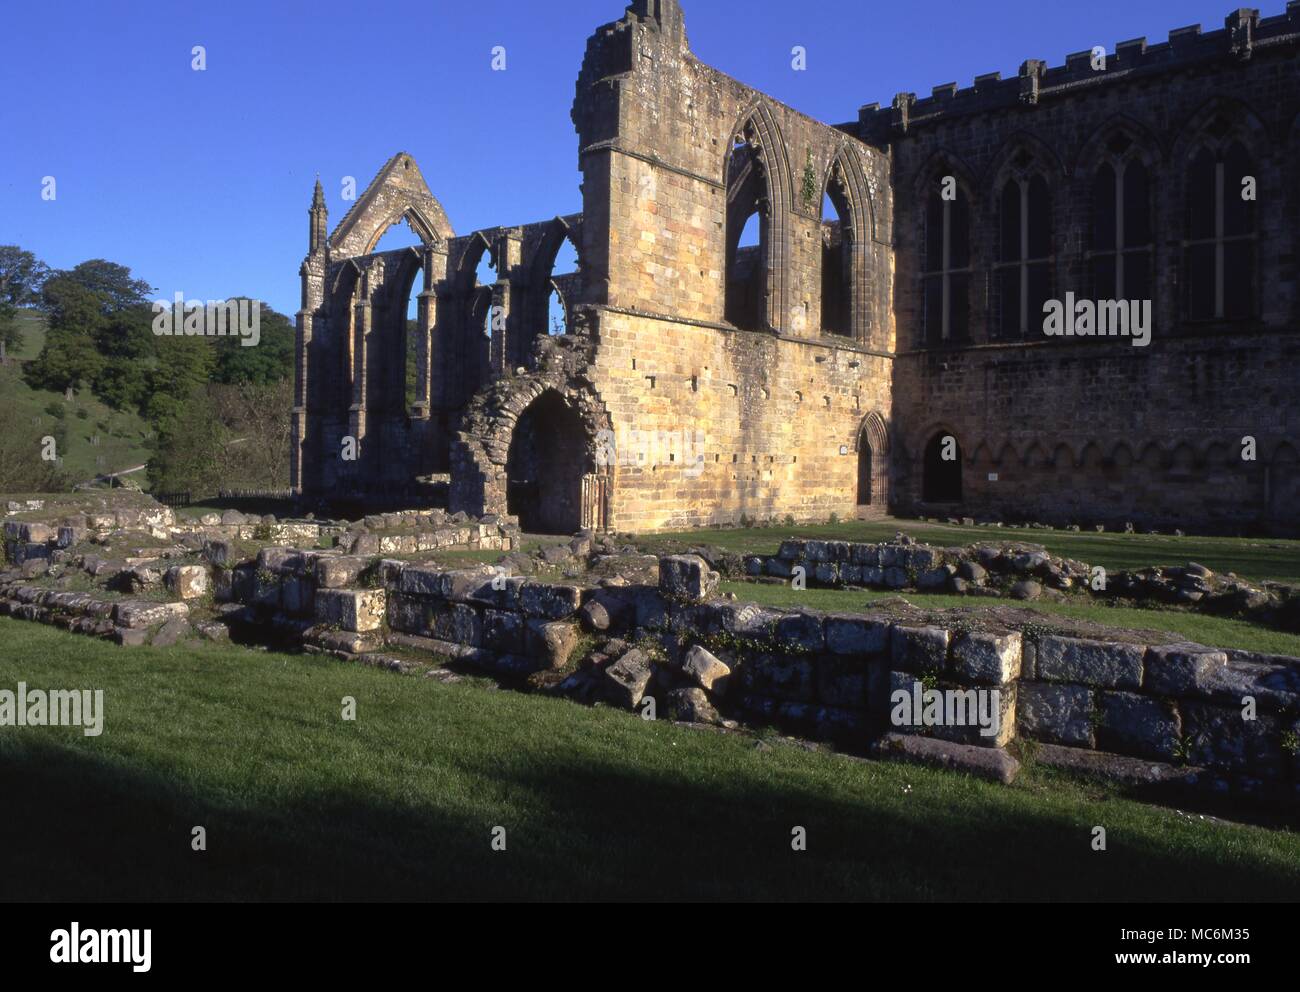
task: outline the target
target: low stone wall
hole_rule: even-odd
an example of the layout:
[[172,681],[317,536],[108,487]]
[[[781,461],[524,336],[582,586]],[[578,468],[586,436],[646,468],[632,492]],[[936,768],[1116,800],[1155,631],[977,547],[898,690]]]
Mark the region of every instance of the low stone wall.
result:
[[1276,582],[1256,586],[1232,575],[1220,576],[1198,563],[1106,573],[1080,561],[1053,556],[1040,546],[1020,543],[984,543],[963,547],[935,547],[902,539],[891,542],[871,543],[804,540],[784,540],[776,556],[746,556],[743,570],[751,578],[793,579],[799,567],[808,586],[857,587],[1035,600],[1041,597],[1057,597],[1071,591],[1102,599],[1120,598],[1184,606],[1208,612],[1241,615],[1255,621],[1300,631],[1300,590]]
[[[530,680],[537,688],[574,699],[700,723],[769,725],[859,751],[869,748],[1010,780],[1018,767],[1010,752],[1039,744],[1057,754],[1119,755],[1175,770],[1179,778],[1205,786],[1281,793],[1300,801],[1300,659],[1226,651],[1065,621],[1060,631],[1043,627],[1053,619],[1037,613],[1020,625],[969,611],[855,614],[769,608],[717,596],[718,574],[696,555],[659,558],[658,584],[553,584],[508,574],[496,567],[462,570],[312,550],[262,548],[255,562],[212,562],[220,626],[282,636],[307,649],[365,661],[394,648],[443,656],[499,677]],[[109,600],[0,580],[0,612],[126,643],[167,642],[188,613],[184,603]],[[176,590],[188,579],[168,572]]]
[[[303,624],[304,644],[353,655],[398,646],[440,653],[503,677],[557,672],[553,690],[583,701],[601,700],[641,710],[649,697],[669,715],[698,722],[775,724],[793,732],[859,750],[887,735],[918,735],[970,749],[998,749],[1023,739],[1174,764],[1246,785],[1300,781],[1296,747],[1300,726],[1300,659],[1258,656],[1189,644],[1093,639],[956,618],[950,623],[926,623],[881,616],[770,608],[713,597],[718,576],[693,555],[662,558],[658,586],[590,587],[539,582],[492,569],[446,571],[390,560],[371,566],[371,588],[355,588],[366,561],[267,549],[255,569],[237,569],[228,593],[248,608],[285,612]],[[937,697],[946,707],[954,698],[964,718],[927,723],[926,703]],[[595,650],[581,657],[575,650],[586,634]]]
[[[14,580],[0,580],[0,615],[44,623],[76,633],[108,639],[125,646],[138,646],[151,643],[161,646],[173,645],[192,631],[187,619],[190,611],[186,603],[122,599],[114,600],[86,593],[63,591],[25,584]],[[225,637],[225,628],[216,623],[200,626],[199,632],[214,639]]]

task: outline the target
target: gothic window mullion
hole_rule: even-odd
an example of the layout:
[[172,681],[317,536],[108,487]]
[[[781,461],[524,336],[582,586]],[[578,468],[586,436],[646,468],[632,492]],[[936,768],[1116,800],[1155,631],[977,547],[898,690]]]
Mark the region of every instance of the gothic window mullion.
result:
[[1020,337],[1028,337],[1029,273],[1029,257],[1030,253],[1029,236],[1029,187],[1027,181],[1019,180],[1020,207],[1019,298],[1019,323]]

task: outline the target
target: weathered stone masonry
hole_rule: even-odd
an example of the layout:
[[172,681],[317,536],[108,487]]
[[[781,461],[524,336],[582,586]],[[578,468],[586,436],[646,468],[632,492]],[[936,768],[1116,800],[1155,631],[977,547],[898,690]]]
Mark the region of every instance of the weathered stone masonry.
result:
[[[1300,415],[1296,228],[1300,228],[1300,2],[1273,18],[1237,10],[1220,31],[1174,30],[1167,43],[1121,42],[1099,70],[1084,52],[1058,68],[1027,60],[1016,79],[982,76],[967,90],[945,84],[923,100],[907,93],[838,127],[826,127],[701,63],[691,52],[676,0],[639,0],[589,39],[573,104],[583,196],[582,214],[456,236],[409,154],[394,155],[328,238],[323,196],[312,204],[310,254],[304,263],[293,459],[294,485],[304,498],[428,504],[427,482],[449,476],[452,510],[521,514],[525,529],[569,533],[583,526],[641,531],[792,516],[801,520],[882,510],[1228,530],[1300,528]],[[1125,338],[1047,338],[1041,334],[1041,301],[1065,296],[1152,300],[1152,343],[1137,349]],[[419,248],[373,254],[382,232],[405,218],[423,242]],[[564,299],[567,333],[553,337],[545,313],[552,290]],[[554,273],[557,251],[567,238],[577,249],[578,273]],[[415,293],[420,307],[414,347],[406,348],[406,301]],[[1230,195],[1249,174],[1258,198],[1238,209]],[[407,360],[416,362],[416,394],[408,409],[403,390]],[[956,464],[937,460],[942,438],[958,442]],[[759,245],[739,244],[747,220],[758,218]],[[498,274],[487,286],[474,273],[485,256]],[[341,460],[343,439],[356,440],[357,460]],[[1241,458],[1243,437],[1255,439],[1255,459]],[[951,178],[956,200],[939,195]]]

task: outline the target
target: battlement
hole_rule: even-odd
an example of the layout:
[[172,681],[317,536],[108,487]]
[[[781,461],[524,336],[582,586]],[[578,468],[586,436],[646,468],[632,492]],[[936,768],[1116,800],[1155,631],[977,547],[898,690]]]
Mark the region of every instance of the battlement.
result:
[[1261,19],[1258,9],[1241,8],[1228,14],[1221,29],[1203,33],[1200,24],[1170,30],[1167,41],[1149,45],[1145,37],[1119,42],[1106,54],[1105,69],[1094,69],[1092,48],[1067,55],[1064,65],[1049,67],[1043,60],[1031,59],[1022,63],[1016,77],[1003,79],[1000,71],[976,76],[972,86],[962,89],[954,81],[934,87],[930,96],[918,98],[915,93],[898,93],[888,108],[875,103],[860,107],[858,121],[838,126],[870,143],[886,143],[911,130],[962,116],[1022,106],[1033,106],[1057,96],[1077,94],[1082,87],[1108,84],[1187,68],[1198,64],[1231,59],[1245,62],[1257,54],[1283,48],[1300,48],[1300,0],[1289,0],[1285,13]]

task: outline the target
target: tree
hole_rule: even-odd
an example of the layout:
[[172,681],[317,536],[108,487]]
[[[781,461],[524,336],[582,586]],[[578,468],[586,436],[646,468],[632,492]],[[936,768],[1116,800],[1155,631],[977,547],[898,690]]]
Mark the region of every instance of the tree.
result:
[[32,388],[60,391],[75,390],[93,384],[103,372],[105,363],[90,336],[63,327],[50,329],[43,349],[39,357],[24,367],[24,377]]
[[42,459],[42,438],[48,432],[32,425],[29,419],[20,413],[16,405],[11,403],[0,403],[0,492],[12,494],[24,492],[56,492],[69,490],[71,486],[69,478],[57,464]]
[[104,319],[93,335],[97,350],[104,359],[104,366],[94,380],[95,392],[103,401],[116,409],[143,409],[148,401],[154,370],[158,364],[157,346],[151,329],[153,312],[148,307],[138,306],[117,312]]
[[227,434],[218,419],[205,390],[197,390],[183,402],[177,402],[159,429],[154,453],[148,463],[147,472],[151,488],[156,492],[187,491],[205,493],[214,492],[227,482],[226,466],[221,463],[220,454]]
[[39,300],[39,291],[48,274],[48,267],[31,253],[15,245],[0,245],[0,361],[4,358],[7,350],[14,350],[22,346],[23,337],[15,319],[18,308],[32,305]]
[[50,273],[42,287],[42,306],[49,318],[49,330],[44,348],[36,360],[28,364],[24,371],[25,377],[32,388],[59,390],[91,385],[105,364],[95,344],[94,335],[104,322],[103,301],[101,297],[65,272]]
[[244,383],[270,384],[292,376],[294,371],[295,328],[288,318],[265,305],[261,306],[259,327],[260,339],[256,346],[244,346],[238,337],[215,338],[217,357],[213,381],[229,385]]
[[270,383],[246,383],[210,386],[208,391],[213,407],[225,430],[227,439],[221,455],[221,463],[226,467],[228,486],[256,489],[286,489],[289,485],[289,455],[291,436],[292,381],[286,377]]
[[95,259],[80,263],[72,269],[54,273],[60,277],[71,281],[83,287],[99,299],[102,312],[106,314],[146,303],[153,290],[147,282],[131,278],[131,271],[128,267],[101,259]]

